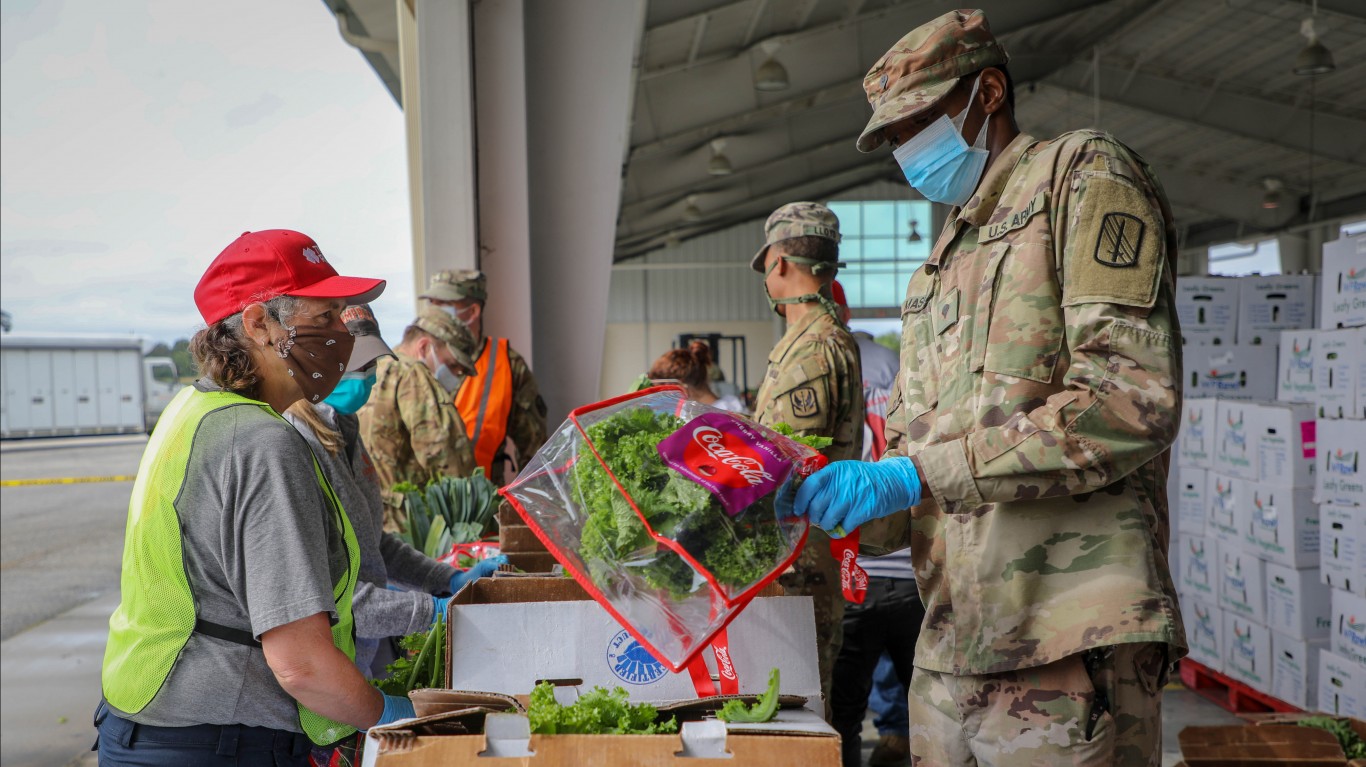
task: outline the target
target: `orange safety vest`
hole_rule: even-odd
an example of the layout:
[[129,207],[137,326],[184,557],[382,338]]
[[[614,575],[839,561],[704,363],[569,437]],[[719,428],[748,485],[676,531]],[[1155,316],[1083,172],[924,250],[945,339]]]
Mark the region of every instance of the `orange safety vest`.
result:
[[455,404],[464,422],[467,435],[473,447],[476,463],[484,468],[486,475],[491,474],[493,461],[506,440],[508,419],[512,407],[513,391],[508,340],[503,338],[489,338],[482,353],[476,362],[476,372],[464,380],[455,398]]

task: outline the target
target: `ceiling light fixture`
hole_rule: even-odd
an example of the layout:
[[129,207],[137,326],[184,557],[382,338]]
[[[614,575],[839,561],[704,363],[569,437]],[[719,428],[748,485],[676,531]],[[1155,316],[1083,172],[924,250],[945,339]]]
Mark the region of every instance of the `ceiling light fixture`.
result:
[[723,138],[716,138],[711,141],[712,156],[708,165],[708,174],[714,176],[724,176],[729,175],[734,171],[731,162],[723,152],[727,141]]
[[768,92],[786,90],[790,85],[787,71],[783,65],[774,57],[781,44],[778,40],[765,40],[759,45],[766,58],[756,71],[754,85],[756,90]]
[[1274,210],[1280,208],[1283,203],[1285,195],[1284,190],[1284,182],[1279,179],[1271,177],[1267,177],[1262,180],[1262,184],[1264,192],[1261,204],[1262,209],[1267,210]]
[[907,240],[910,243],[916,243],[921,242],[923,238],[918,231],[918,220],[909,220],[910,233]]
[[1332,54],[1319,40],[1315,28],[1315,21],[1317,5],[1315,0],[1312,16],[1303,20],[1300,30],[1300,34],[1305,37],[1308,43],[1297,55],[1292,70],[1293,74],[1303,76],[1312,76],[1330,73],[1336,69]]
[[684,221],[693,222],[700,221],[703,217],[703,213],[696,203],[696,195],[689,195],[686,199],[686,204],[682,212],[682,217]]

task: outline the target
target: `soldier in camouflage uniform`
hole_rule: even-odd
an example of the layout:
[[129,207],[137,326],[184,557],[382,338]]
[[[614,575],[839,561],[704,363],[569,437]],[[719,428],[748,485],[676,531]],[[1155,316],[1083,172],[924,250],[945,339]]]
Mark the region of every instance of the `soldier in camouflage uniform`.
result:
[[421,298],[468,325],[478,345],[470,354],[478,369],[463,384],[456,401],[475,450],[477,461],[498,485],[513,478],[505,475],[504,464],[508,459],[504,445],[509,439],[516,448],[516,467],[524,465],[547,440],[547,408],[528,363],[505,339],[486,337],[483,332],[482,313],[487,297],[486,276],[478,270],[449,270],[436,273]]
[[1169,450],[1179,423],[1180,333],[1173,306],[1175,241],[1170,208],[1148,165],[1107,134],[1086,130],[1039,141],[1016,128],[1006,54],[978,10],[947,13],[903,37],[868,73],[864,85],[874,112],[857,145],[864,152],[888,142],[909,181],[929,199],[954,206],[927,262],[911,277],[902,314],[902,371],[887,422],[889,449],[879,464],[834,464],[803,483],[795,507],[829,530],[874,521],[862,534],[891,549],[910,541],[925,613],[910,692],[911,754],[921,765],[1158,765],[1161,752],[1160,700],[1169,664],[1185,653],[1184,635],[1167,557],[1169,528],[1166,490]]
[[[838,220],[832,211],[819,203],[799,202],[786,205],[774,212],[766,222],[766,243],[753,258],[751,268],[765,275],[765,288],[774,311],[787,320],[788,330],[769,356],[769,365],[755,402],[755,419],[765,426],[787,422],[799,435],[830,437],[834,443],[823,452],[833,462],[861,457],[865,409],[858,347],[831,299],[831,286],[838,269]],[[828,704],[831,698],[833,666],[841,645],[844,606],[838,563],[830,552],[829,539],[823,531],[814,528],[793,569],[779,578],[789,593],[813,596],[814,601],[822,692]]]
[[408,482],[421,486],[442,476],[469,476],[474,469],[473,453],[462,422],[451,400],[451,390],[459,385],[462,376],[474,370],[469,354],[475,343],[467,328],[441,311],[426,308],[405,331],[401,343],[393,349],[397,356],[380,358],[377,365],[376,380],[366,405],[359,410],[361,440],[372,457],[385,503],[384,531],[399,532],[407,526],[401,507],[402,496],[391,491],[395,483]]

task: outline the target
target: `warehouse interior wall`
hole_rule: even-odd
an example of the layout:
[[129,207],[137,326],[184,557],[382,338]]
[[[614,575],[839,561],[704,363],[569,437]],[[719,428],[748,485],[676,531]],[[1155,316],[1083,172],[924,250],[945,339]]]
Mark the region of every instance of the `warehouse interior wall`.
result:
[[[736,322],[712,321],[607,323],[599,399],[604,399],[627,392],[640,374],[647,372],[654,360],[672,348],[681,333],[700,334],[716,333],[744,337],[747,353],[745,362],[749,388],[757,390],[767,367],[767,356],[783,333],[783,326],[776,317],[769,320]],[[739,386],[743,383],[730,369],[729,352],[723,352],[719,361],[727,375],[727,379]]]

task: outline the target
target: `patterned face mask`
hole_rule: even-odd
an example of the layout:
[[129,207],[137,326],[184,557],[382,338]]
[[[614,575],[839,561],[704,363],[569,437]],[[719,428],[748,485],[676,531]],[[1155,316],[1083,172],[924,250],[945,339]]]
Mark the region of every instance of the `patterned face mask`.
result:
[[289,326],[281,324],[286,335],[274,342],[275,351],[285,362],[289,373],[295,380],[309,403],[320,402],[334,390],[343,375],[354,344],[354,338],[347,329]]

